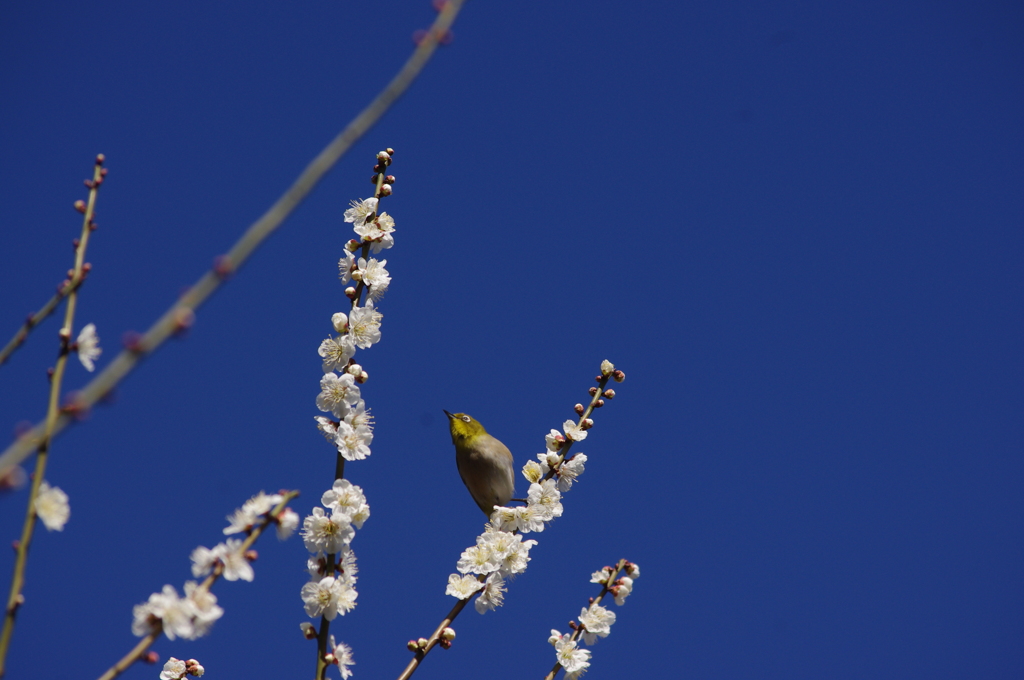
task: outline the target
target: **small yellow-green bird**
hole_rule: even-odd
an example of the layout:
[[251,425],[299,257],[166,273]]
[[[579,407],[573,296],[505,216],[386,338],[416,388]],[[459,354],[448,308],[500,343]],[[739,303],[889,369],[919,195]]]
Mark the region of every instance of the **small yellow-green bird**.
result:
[[445,410],[456,452],[456,461],[461,478],[479,507],[488,517],[492,514],[494,505],[505,506],[513,496],[515,480],[512,454],[504,444],[487,432],[481,423],[465,413],[450,413]]

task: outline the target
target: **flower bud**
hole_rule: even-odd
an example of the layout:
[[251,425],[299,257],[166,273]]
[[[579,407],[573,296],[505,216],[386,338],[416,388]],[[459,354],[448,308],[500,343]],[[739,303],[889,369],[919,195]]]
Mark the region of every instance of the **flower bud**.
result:
[[82,200],[77,200],[74,204],[74,209],[79,212],[84,214],[86,210],[86,203]]
[[409,640],[407,643],[407,649],[414,652],[418,650],[419,648],[418,644],[416,640]]
[[561,461],[561,457],[558,453],[548,453],[546,458],[546,462],[549,467],[553,467]]
[[391,185],[385,183],[381,185],[380,191],[380,195],[383,197],[391,195],[393,191]]
[[594,407],[597,408],[603,407],[605,403],[603,399],[597,399],[594,403]]
[[422,637],[417,640],[417,646],[422,649],[425,649],[427,646],[429,641],[425,638]]
[[342,312],[332,314],[332,325],[336,332],[343,333],[347,327],[348,321],[347,315]]
[[577,403],[574,407],[574,411],[578,414],[576,415],[582,415],[585,409],[584,408],[581,403]]
[[345,295],[350,299],[354,299],[356,294],[356,288],[349,286],[344,291]]
[[317,631],[311,623],[307,622],[300,623],[300,628],[304,637],[307,639],[317,639]]
[[615,381],[620,383],[624,381],[625,377],[624,371],[617,370],[612,373],[612,376]]
[[441,634],[441,638],[444,640],[450,641],[455,639],[456,635],[455,631],[450,627],[446,627]]
[[604,398],[609,399],[609,400],[614,398],[615,396],[615,392],[613,389],[609,388],[604,391],[603,396]]
[[360,247],[360,243],[354,239],[352,239],[345,243],[345,247],[348,251],[352,252],[356,252]]
[[362,372],[362,367],[358,364],[353,363],[348,366],[346,370],[348,373],[354,376],[359,376]]
[[598,392],[598,388],[595,386],[593,386],[589,388],[588,392],[591,397],[596,396]]
[[608,360],[604,360],[601,364],[600,369],[603,376],[607,376],[611,374],[615,369],[614,365]]

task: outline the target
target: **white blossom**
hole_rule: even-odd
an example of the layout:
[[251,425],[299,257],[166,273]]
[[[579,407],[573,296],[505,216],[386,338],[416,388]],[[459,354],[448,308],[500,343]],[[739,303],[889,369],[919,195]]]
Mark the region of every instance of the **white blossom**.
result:
[[[565,441],[565,437],[558,430],[552,429],[545,437],[546,446],[549,452],[557,452]],[[573,421],[566,421],[570,423]]]
[[477,544],[466,549],[462,554],[457,563],[457,570],[464,574],[478,574],[483,575],[492,573],[499,568],[498,560],[491,550],[489,545],[478,538]]
[[[370,287],[375,287],[379,286],[386,287],[389,285],[391,279],[388,272],[385,267],[387,261],[374,258],[367,259],[360,257],[357,261],[357,271],[353,273],[353,278],[360,280],[366,285]],[[350,314],[350,325],[352,324]]]
[[587,456],[582,453],[577,453],[570,459],[563,462],[558,469],[558,480],[557,485],[559,490],[563,492],[569,490],[578,476],[584,472],[585,464],[587,460]]
[[532,508],[539,518],[546,522],[562,515],[563,509],[560,499],[560,493],[557,487],[557,482],[553,479],[548,479],[538,483],[531,484],[527,496],[528,507]]
[[241,550],[242,539],[229,539],[224,543],[220,544],[214,548],[215,551],[219,550],[218,556],[225,566],[222,575],[224,579],[229,581],[242,580],[251,582],[254,578],[254,572],[251,564]]
[[186,675],[186,667],[185,662],[174,657],[170,657],[164,666],[160,676],[160,680],[182,680]]
[[258,522],[262,515],[271,511],[284,498],[279,494],[267,494],[261,491],[243,504],[242,508],[235,511],[232,515],[228,516],[229,526],[222,531],[226,535],[248,531]]
[[373,301],[369,300],[364,307],[357,307],[352,310],[349,319],[349,333],[355,345],[360,348],[365,349],[380,341],[381,337],[380,324],[384,314],[375,310]]
[[345,334],[335,338],[329,337],[323,340],[318,350],[318,354],[323,358],[322,369],[324,373],[343,370],[355,353],[355,346],[352,336]]
[[102,350],[99,346],[99,338],[96,332],[96,328],[95,324],[91,323],[83,327],[76,341],[78,357],[83,366],[88,372],[93,372],[95,368],[94,362],[101,355]]
[[291,536],[297,528],[300,519],[298,514],[290,508],[286,508],[279,514],[276,530],[277,536],[279,540],[285,540]]
[[346,414],[349,405],[355,405],[360,399],[360,390],[355,384],[353,375],[347,374],[339,376],[334,373],[326,373],[320,381],[321,391],[316,400],[317,407],[322,411],[329,412],[340,418]]
[[306,517],[303,522],[303,527],[300,533],[303,539],[306,549],[311,552],[337,553],[341,550],[343,545],[349,543],[354,536],[355,532],[351,525],[351,517],[336,509],[328,517],[322,508],[317,507],[312,510],[312,514]]
[[546,472],[544,471],[539,463],[531,460],[526,463],[522,469],[522,473],[525,478],[532,483],[536,483],[539,482]]
[[557,662],[564,668],[566,674],[579,673],[589,667],[589,660],[591,656],[591,651],[577,648],[577,642],[571,639],[571,634],[566,633],[555,644]]
[[345,514],[356,527],[361,529],[364,521],[369,517],[370,511],[362,488],[344,479],[337,479],[331,488],[322,495],[321,502],[326,507]]
[[40,484],[33,506],[36,515],[49,531],[62,531],[70,516],[70,509],[67,494],[58,487],[52,487],[44,479]]
[[193,550],[190,556],[192,563],[192,572],[194,577],[199,578],[207,575],[211,572],[219,557],[218,552],[202,546],[200,546]]
[[348,284],[352,279],[352,272],[355,260],[352,252],[345,250],[344,255],[338,262],[339,276],[342,284]]
[[499,574],[495,573],[488,576],[481,593],[476,599],[474,603],[477,612],[481,614],[494,609],[503,604],[503,600],[504,594],[507,590],[504,585],[504,581]]
[[334,658],[333,663],[339,667],[342,680],[346,680],[354,674],[348,667],[354,664],[351,647],[343,643],[336,643],[333,635],[330,635],[329,647]]
[[343,420],[335,428],[335,435],[333,441],[344,459],[351,461],[362,460],[369,456],[371,452],[369,444],[372,440],[372,432],[366,427],[354,428],[347,422]]
[[591,578],[591,583],[606,584],[613,571],[611,567],[606,567],[594,572]]
[[368,224],[371,224],[376,217],[376,212],[378,204],[378,199],[373,197],[365,199],[355,200],[350,202],[350,208],[345,211],[344,216],[344,222],[353,223],[353,228],[356,233],[361,235],[359,230],[365,230]]
[[343,582],[333,577],[326,577],[317,581],[313,581],[304,585],[301,590],[301,597],[305,604],[305,611],[311,617],[323,616],[328,620],[333,620],[339,613],[343,615],[354,608],[357,592]]
[[563,425],[563,429],[565,433],[565,437],[574,441],[583,441],[587,436],[587,432],[582,429],[582,425],[578,424],[571,420],[566,420]]
[[478,544],[481,539],[491,552],[492,558],[498,565],[498,574],[503,577],[520,573],[526,569],[527,563],[530,559],[528,555],[530,548],[537,544],[536,540],[523,540],[522,536],[490,528],[478,540]]
[[467,599],[480,589],[484,587],[484,584],[479,582],[475,576],[468,574],[460,576],[459,574],[450,574],[445,594],[453,596],[461,600]]
[[216,604],[217,600],[216,596],[207,589],[201,588],[193,581],[188,581],[184,584],[185,600],[191,605],[194,638],[205,635],[212,626],[214,622],[223,616],[224,610]]
[[610,626],[616,621],[616,614],[596,603],[588,607],[583,607],[579,620],[585,628],[583,635],[585,641],[587,645],[594,645],[598,637],[606,637],[610,632]]

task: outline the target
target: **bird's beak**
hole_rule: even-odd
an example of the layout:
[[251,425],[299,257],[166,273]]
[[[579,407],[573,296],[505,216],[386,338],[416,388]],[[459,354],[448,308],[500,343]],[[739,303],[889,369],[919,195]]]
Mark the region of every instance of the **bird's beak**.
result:
[[449,419],[453,419],[454,418],[453,414],[449,412],[446,410],[442,409],[443,411]]

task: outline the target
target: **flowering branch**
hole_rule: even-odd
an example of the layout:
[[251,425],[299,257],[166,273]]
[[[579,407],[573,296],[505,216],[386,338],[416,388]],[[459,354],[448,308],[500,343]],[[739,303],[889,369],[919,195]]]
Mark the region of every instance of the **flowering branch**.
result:
[[460,600],[429,638],[411,639],[406,647],[415,654],[397,680],[408,680],[428,653],[439,643],[444,649],[450,647],[456,633],[449,627],[475,594],[474,608],[481,614],[501,606],[506,592],[505,581],[524,571],[530,559],[529,550],[537,544],[536,540],[523,540],[522,534],[544,531],[546,525],[563,514],[560,494],[568,490],[583,471],[587,456],[581,452],[567,459],[568,452],[574,442],[583,440],[594,423],[590,417],[594,410],[615,396],[614,390],[604,389],[610,378],[622,383],[626,375],[607,361],[602,361],[597,387],[590,388],[591,402],[586,409],[579,403],[573,408],[581,418],[576,422],[568,419],[563,425],[564,434],[553,429],[545,438],[547,453],[538,454],[539,461],[530,461],[523,467],[523,474],[531,483],[525,507],[495,507],[488,523],[474,545],[463,552],[457,564],[458,573],[450,575],[446,592]]
[[320,616],[319,629],[305,621],[300,626],[307,639],[317,638],[316,679],[323,680],[330,665],[338,665],[343,678],[351,676],[352,651],[345,643],[336,643],[330,632],[330,622],[339,614],[343,615],[355,607],[357,571],[351,541],[371,512],[361,488],[344,479],[346,460],[361,460],[369,456],[372,439],[372,421],[358,386],[368,381],[368,375],[354,359],[357,348],[367,349],[381,340],[380,324],[384,316],[375,308],[390,284],[391,279],[385,267],[386,261],[367,257],[394,246],[395,219],[379,209],[380,200],[392,194],[395,177],[386,173],[392,162],[393,148],[377,153],[374,175],[375,192],[373,197],[352,202],[344,217],[360,240],[349,240],[339,264],[339,272],[342,285],[357,281],[357,286],[346,286],[344,293],[350,302],[348,313],[336,312],[330,321],[338,336],[329,336],[321,342],[318,353],[322,359],[321,391],[316,400],[319,409],[336,417],[337,421],[321,416],[315,418],[319,430],[337,449],[333,487],[323,494],[321,502],[303,522],[302,537],[312,556],[306,561],[310,579],[300,590],[306,612],[310,617]]
[[[6,655],[9,649],[17,611],[24,600],[22,592],[28,551],[33,536],[38,510],[36,505],[41,489],[46,492],[49,488],[44,481],[50,443],[53,436],[59,410],[59,400],[68,354],[79,348],[71,343],[77,299],[77,289],[89,269],[84,260],[90,234],[96,226],[93,220],[98,191],[107,171],[102,166],[105,157],[101,154],[96,157],[93,179],[85,181],[90,190],[87,203],[79,200],[74,206],[83,214],[81,235],[76,244],[74,267],[71,274],[63,327],[59,330],[60,347],[58,357],[50,379],[50,389],[47,412],[43,427],[43,434],[38,446],[38,454],[21,537],[18,543],[14,571],[5,613],[3,629],[0,633],[0,676],[4,675]],[[91,367],[92,354],[87,357],[79,354],[87,368]],[[91,324],[83,330],[83,336],[78,339],[84,343],[86,332],[94,328]]]
[[[307,166],[295,181],[261,217],[251,225],[226,254],[217,258],[213,266],[142,335],[132,342],[98,375],[78,393],[75,405],[80,409],[89,408],[110,391],[146,356],[152,353],[173,334],[191,323],[194,313],[233,272],[238,270],[264,240],[278,228],[349,148],[368,131],[407,89],[423,68],[449,30],[465,0],[447,0],[429,30],[425,33],[411,56],[392,80],[363,111],[352,120]],[[41,443],[46,425],[39,423],[0,454],[0,478],[31,454]],[[65,414],[54,423],[51,435],[62,431],[72,420]]]
[[[189,582],[185,584],[186,598],[179,599],[172,586],[166,585],[162,592],[152,594],[147,602],[135,607],[133,629],[142,639],[133,649],[103,674],[98,680],[113,680],[142,657],[163,631],[171,639],[178,637],[190,639],[203,635],[223,613],[209,589],[222,575],[228,580],[253,580],[252,569],[248,563],[256,557],[249,549],[271,524],[277,525],[279,537],[286,538],[295,528],[299,517],[286,506],[299,495],[299,491],[288,491],[269,496],[261,492],[230,517],[231,523],[224,534],[247,532],[247,537],[240,541],[229,541],[212,549],[198,548],[192,553],[193,575],[208,574],[202,583]],[[270,503],[277,504],[270,510]]]
[[[633,579],[639,578],[640,570],[637,564],[622,559],[613,567],[605,567],[592,575],[591,582],[603,584],[599,597],[589,599],[588,607],[584,607],[579,618],[579,625],[574,620],[569,623],[573,633],[563,635],[553,629],[548,641],[555,647],[557,661],[551,671],[545,676],[545,680],[554,680],[560,668],[565,668],[567,680],[574,680],[585,672],[590,665],[591,651],[578,648],[578,641],[581,635],[588,646],[593,646],[599,637],[606,637],[610,632],[610,626],[616,621],[616,615],[599,604],[607,594],[611,593],[617,605],[621,606],[632,589]],[[627,576],[617,578],[622,571],[626,572]]]

